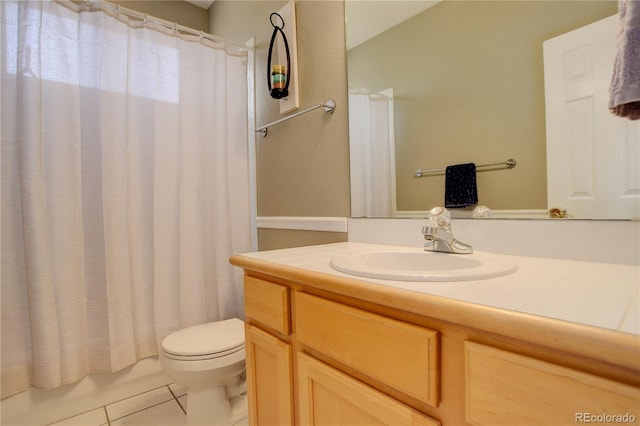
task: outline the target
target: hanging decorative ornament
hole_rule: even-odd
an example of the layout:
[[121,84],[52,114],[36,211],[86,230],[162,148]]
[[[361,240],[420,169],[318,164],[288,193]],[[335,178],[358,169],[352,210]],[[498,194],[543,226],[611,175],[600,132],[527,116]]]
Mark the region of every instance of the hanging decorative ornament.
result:
[[[275,99],[287,98],[290,78],[290,53],[287,39],[283,30],[285,23],[281,15],[275,12],[270,14],[270,22],[274,29],[271,39],[269,48],[267,64],[267,77],[270,96]],[[287,65],[279,64],[271,65],[273,49],[278,31],[283,41],[286,54]],[[278,17],[281,22],[280,27],[274,22],[274,16]]]

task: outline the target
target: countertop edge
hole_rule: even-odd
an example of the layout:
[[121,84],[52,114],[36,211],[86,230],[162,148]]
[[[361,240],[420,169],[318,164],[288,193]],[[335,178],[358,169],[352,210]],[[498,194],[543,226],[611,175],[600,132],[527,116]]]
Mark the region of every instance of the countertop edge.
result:
[[549,348],[573,353],[623,366],[640,376],[640,337],[632,334],[556,319],[433,295],[379,285],[363,280],[328,274],[235,254],[230,260],[231,264],[249,271],[266,274],[280,279],[344,296],[349,297],[474,329],[479,329]]

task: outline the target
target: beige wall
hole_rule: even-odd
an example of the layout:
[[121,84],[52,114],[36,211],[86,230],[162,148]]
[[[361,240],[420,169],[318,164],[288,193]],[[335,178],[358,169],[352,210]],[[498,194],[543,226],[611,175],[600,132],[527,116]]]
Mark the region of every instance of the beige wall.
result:
[[[296,1],[300,105],[301,109],[317,104],[331,98],[335,100],[337,105],[335,112],[329,115],[317,110],[270,128],[266,139],[260,133],[257,138],[257,170],[258,216],[350,216],[346,58],[344,26],[344,5],[342,1]],[[210,33],[223,35],[234,41],[244,42],[254,35],[256,42],[256,120],[258,126],[281,118],[278,101],[271,99],[268,93],[266,75],[268,46],[273,29],[268,21],[270,13],[279,11],[286,2],[280,1],[234,1],[216,0],[210,9]],[[260,230],[259,238],[260,249],[306,245],[345,240],[347,234],[273,230]]]
[[180,24],[197,30],[208,31],[209,23],[208,11],[187,2],[180,0],[148,0],[144,1],[122,0],[109,0],[113,3],[144,13],[172,22],[176,22]]
[[616,13],[616,1],[445,1],[349,52],[349,87],[368,88],[377,91],[393,87],[395,95],[396,127],[397,205],[399,210],[427,210],[444,202],[444,174],[414,179],[412,171],[422,168],[442,168],[452,164],[471,162],[478,164],[500,162],[514,157],[519,164],[513,170],[484,171],[477,174],[479,202],[495,209],[546,209],[546,168],[543,61],[542,41]]

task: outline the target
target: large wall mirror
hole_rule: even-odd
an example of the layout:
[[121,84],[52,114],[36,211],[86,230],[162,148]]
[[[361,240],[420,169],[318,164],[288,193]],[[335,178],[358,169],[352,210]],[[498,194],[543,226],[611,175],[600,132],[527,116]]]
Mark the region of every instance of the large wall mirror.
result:
[[[514,217],[546,217],[550,208],[566,209],[568,218],[628,219],[638,215],[640,187],[637,169],[640,139],[637,123],[610,115],[606,107],[600,107],[607,120],[629,121],[621,125],[630,135],[617,159],[637,164],[635,168],[619,179],[626,179],[630,200],[636,207],[619,214],[604,212],[594,207],[577,211],[572,205],[549,205],[549,193],[569,185],[565,180],[593,179],[582,171],[571,169],[564,177],[548,179],[547,148],[549,107],[545,105],[545,90],[557,93],[545,80],[544,42],[601,20],[617,20],[617,1],[493,1],[347,0],[346,4],[352,203],[352,217],[422,216],[431,207],[444,204],[445,166],[464,163],[489,166],[477,169],[478,204]],[[614,58],[566,54],[570,47],[558,58],[566,68],[579,74],[586,62],[603,63],[610,78]],[[592,137],[583,125],[574,126],[573,139]],[[599,153],[593,150],[589,153],[572,154],[592,163],[599,161]],[[455,211],[459,217],[471,216],[472,207]],[[516,167],[506,167],[509,159],[516,160]],[[416,177],[416,170],[429,170],[421,177]],[[617,140],[618,135],[606,135]]]

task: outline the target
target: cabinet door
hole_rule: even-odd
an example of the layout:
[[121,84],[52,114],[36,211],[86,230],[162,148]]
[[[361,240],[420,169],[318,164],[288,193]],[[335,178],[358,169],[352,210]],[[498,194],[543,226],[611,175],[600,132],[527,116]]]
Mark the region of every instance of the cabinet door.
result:
[[421,425],[436,426],[441,424],[386,395],[323,363],[303,353],[297,353],[298,389],[300,424],[305,425],[357,426],[392,425]]
[[291,360],[291,345],[278,339],[254,326],[246,324],[245,329],[245,340],[247,376],[247,388],[249,399],[249,423],[253,426],[284,426],[293,424]]
[[467,341],[465,345],[466,418],[469,423],[479,426],[546,425],[574,425],[578,423],[634,423],[640,416],[640,389],[590,374],[518,354]]

